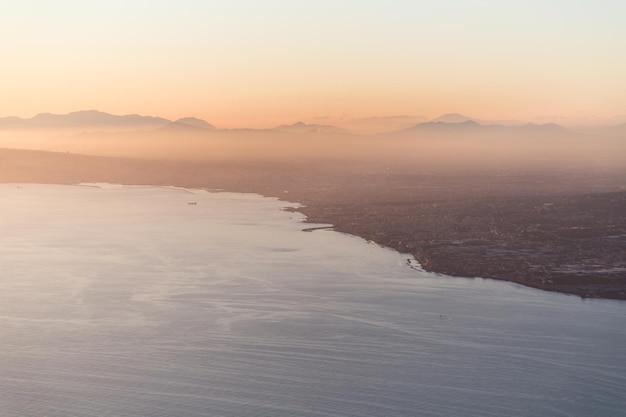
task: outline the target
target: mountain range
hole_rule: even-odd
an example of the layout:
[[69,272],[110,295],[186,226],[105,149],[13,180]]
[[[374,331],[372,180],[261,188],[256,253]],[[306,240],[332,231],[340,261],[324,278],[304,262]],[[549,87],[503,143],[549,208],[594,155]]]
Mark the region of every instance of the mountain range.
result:
[[520,125],[508,126],[500,124],[482,124],[472,119],[468,119],[463,121],[455,122],[432,121],[418,124],[409,128],[400,130],[396,133],[426,132],[431,133],[473,132],[503,132],[536,133],[557,133],[566,132],[568,129],[558,125],[550,123],[544,124],[538,124],[528,123]]
[[[560,125],[552,123],[529,123],[517,120],[495,121],[476,119],[456,113],[446,114],[430,120],[422,116],[398,116],[343,119],[322,118],[314,119],[338,123],[328,124],[298,122],[293,124],[284,124],[268,129],[219,129],[206,121],[195,117],[187,117],[176,120],[169,120],[164,118],[134,114],[126,115],[115,115],[94,110],[61,114],[41,113],[31,118],[7,117],[0,118],[0,129],[54,129],[79,132],[101,131],[157,130],[167,132],[237,131],[264,132],[276,131],[290,133],[361,134],[392,134],[473,132],[562,133],[569,130]],[[607,134],[620,136],[626,134],[626,123],[607,126],[598,126],[571,130],[587,133]]]
[[[489,120],[473,118],[457,113],[450,113],[442,115],[430,121],[434,122],[455,123],[460,123],[468,121],[473,121],[479,124],[484,125],[492,125],[513,126],[517,126],[526,124],[527,122],[522,121],[518,120]],[[547,122],[541,123],[546,124]]]
[[127,128],[131,127],[156,128],[164,126],[172,121],[160,117],[144,116],[136,114],[126,115],[120,116],[94,110],[78,111],[63,115],[59,114],[41,113],[29,119],[24,119],[17,117],[8,117],[0,118],[0,127],[9,128],[62,128],[95,127],[106,128],[110,127]]
[[282,125],[278,126],[273,129],[274,130],[293,133],[330,133],[349,134],[351,131],[337,127],[328,125],[311,124],[307,124],[302,122],[298,122],[290,125]]

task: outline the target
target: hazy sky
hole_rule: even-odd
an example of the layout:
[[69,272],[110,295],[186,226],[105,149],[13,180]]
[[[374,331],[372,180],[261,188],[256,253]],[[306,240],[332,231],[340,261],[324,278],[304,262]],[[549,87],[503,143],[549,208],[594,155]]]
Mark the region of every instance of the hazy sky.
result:
[[541,115],[606,117],[626,113],[626,2],[622,0],[442,0],[438,1],[318,0],[105,0],[0,0],[0,51],[2,55],[0,116],[30,117],[39,112],[65,113],[77,110],[96,109],[117,114],[136,113],[174,118],[195,115],[221,127],[240,126],[267,126],[319,116],[425,115],[430,118],[446,112],[459,112],[482,118],[526,118]]

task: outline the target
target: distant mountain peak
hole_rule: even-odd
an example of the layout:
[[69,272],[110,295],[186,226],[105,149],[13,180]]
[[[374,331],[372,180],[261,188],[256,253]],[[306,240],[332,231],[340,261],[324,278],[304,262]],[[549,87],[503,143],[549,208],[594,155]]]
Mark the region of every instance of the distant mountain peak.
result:
[[444,130],[474,128],[485,127],[473,120],[468,120],[460,122],[452,122],[434,121],[421,123],[414,126],[407,130]]
[[436,118],[432,120],[432,122],[455,123],[463,123],[469,121],[475,121],[474,119],[463,115],[458,113],[448,113],[450,114],[445,114]]
[[186,118],[181,118],[175,121],[174,123],[180,124],[206,129],[217,129],[212,125],[204,120],[194,117],[184,117]]
[[163,126],[171,121],[158,117],[135,115],[137,114],[120,116],[107,113],[95,110],[82,110],[64,114],[40,113],[29,119],[20,119],[20,123],[23,127],[46,128],[79,128],[90,127],[105,128],[151,127]]
[[309,124],[300,121],[290,125],[283,125],[277,126],[274,130],[289,132],[302,133],[311,133],[315,132],[326,133],[348,133],[348,131],[344,129],[329,125]]
[[67,114],[68,116],[73,115],[102,115],[113,116],[109,113],[100,111],[93,109],[89,110],[82,110],[71,112]]

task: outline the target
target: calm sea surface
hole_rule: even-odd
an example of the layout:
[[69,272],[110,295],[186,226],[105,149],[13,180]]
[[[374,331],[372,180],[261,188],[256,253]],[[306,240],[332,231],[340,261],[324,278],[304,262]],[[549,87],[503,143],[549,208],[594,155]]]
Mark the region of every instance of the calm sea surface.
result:
[[539,291],[504,282],[439,276],[411,269],[405,256],[352,237],[329,231],[303,232],[302,215],[281,210],[289,203],[250,195],[149,187],[0,185],[0,416],[150,416],[269,416],[354,416],[626,416],[626,302],[591,300]]

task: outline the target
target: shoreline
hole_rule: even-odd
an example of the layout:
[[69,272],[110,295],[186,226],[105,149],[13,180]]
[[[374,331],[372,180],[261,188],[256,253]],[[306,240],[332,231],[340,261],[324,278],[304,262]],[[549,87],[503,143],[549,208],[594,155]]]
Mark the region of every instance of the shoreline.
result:
[[[353,235],[400,252],[412,255],[425,271],[457,277],[491,279],[511,282],[538,289],[578,296],[582,298],[598,298],[626,300],[626,266],[617,267],[599,255],[595,259],[595,264],[589,265],[580,264],[577,269],[567,272],[553,268],[547,268],[543,265],[571,261],[571,257],[566,257],[566,252],[579,242],[560,242],[561,247],[548,254],[542,254],[554,241],[537,242],[524,248],[512,249],[500,249],[504,254],[500,256],[493,256],[494,249],[517,243],[515,238],[511,237],[505,241],[473,236],[462,238],[450,239],[445,235],[440,236],[438,241],[429,240],[432,236],[420,238],[418,231],[437,234],[436,226],[429,229],[423,224],[405,228],[403,233],[397,234],[397,229],[389,227],[382,215],[377,219],[370,219],[368,224],[355,223],[352,218],[339,213],[329,214],[327,209],[308,206],[295,209],[306,216],[305,222],[334,224],[332,230]],[[626,207],[626,193],[619,193],[621,206]],[[600,252],[605,248],[598,245],[596,250]],[[593,242],[586,241],[587,247],[593,246]],[[535,257],[532,263],[527,260]]]
[[123,184],[203,189],[208,191],[249,192],[299,204],[291,210],[305,214],[307,223],[330,224],[336,231],[354,235],[400,252],[413,255],[427,271],[459,277],[496,279],[587,298],[605,298],[626,300],[626,167],[614,172],[552,169],[543,171],[490,167],[456,170],[374,163],[339,163],[335,161],[311,161],[298,164],[286,161],[165,161],[96,157],[79,155],[0,149],[0,183],[72,184],[105,182]]
[[[539,273],[529,276],[527,271],[523,270],[508,276],[495,276],[489,266],[492,262],[485,258],[473,263],[481,266],[471,274],[464,274],[464,268],[459,268],[459,264],[469,260],[461,254],[451,257],[449,263],[440,259],[443,253],[439,251],[421,252],[399,240],[380,237],[386,234],[372,235],[351,221],[345,222],[345,218],[326,214],[319,207],[305,205],[301,202],[288,199],[283,195],[262,194],[256,191],[239,191],[223,188],[218,191],[204,187],[194,188],[181,185],[93,183],[79,183],[19,182],[14,184],[18,186],[29,184],[51,184],[72,186],[101,188],[99,184],[108,184],[129,187],[143,187],[173,189],[193,194],[190,189],[209,192],[239,192],[255,194],[265,198],[273,198],[295,205],[284,208],[286,211],[302,213],[305,217],[302,224],[327,224],[329,225],[303,228],[302,232],[313,232],[319,230],[328,230],[355,236],[401,253],[410,255],[419,264],[419,268],[410,268],[457,278],[478,279],[489,279],[514,283],[541,290],[561,293],[567,295],[578,296],[582,299],[592,298],[622,300],[626,300],[626,292],[625,267],[618,276],[600,279],[592,274],[561,274],[555,278],[552,274]],[[383,226],[379,225],[380,230],[386,230]]]

